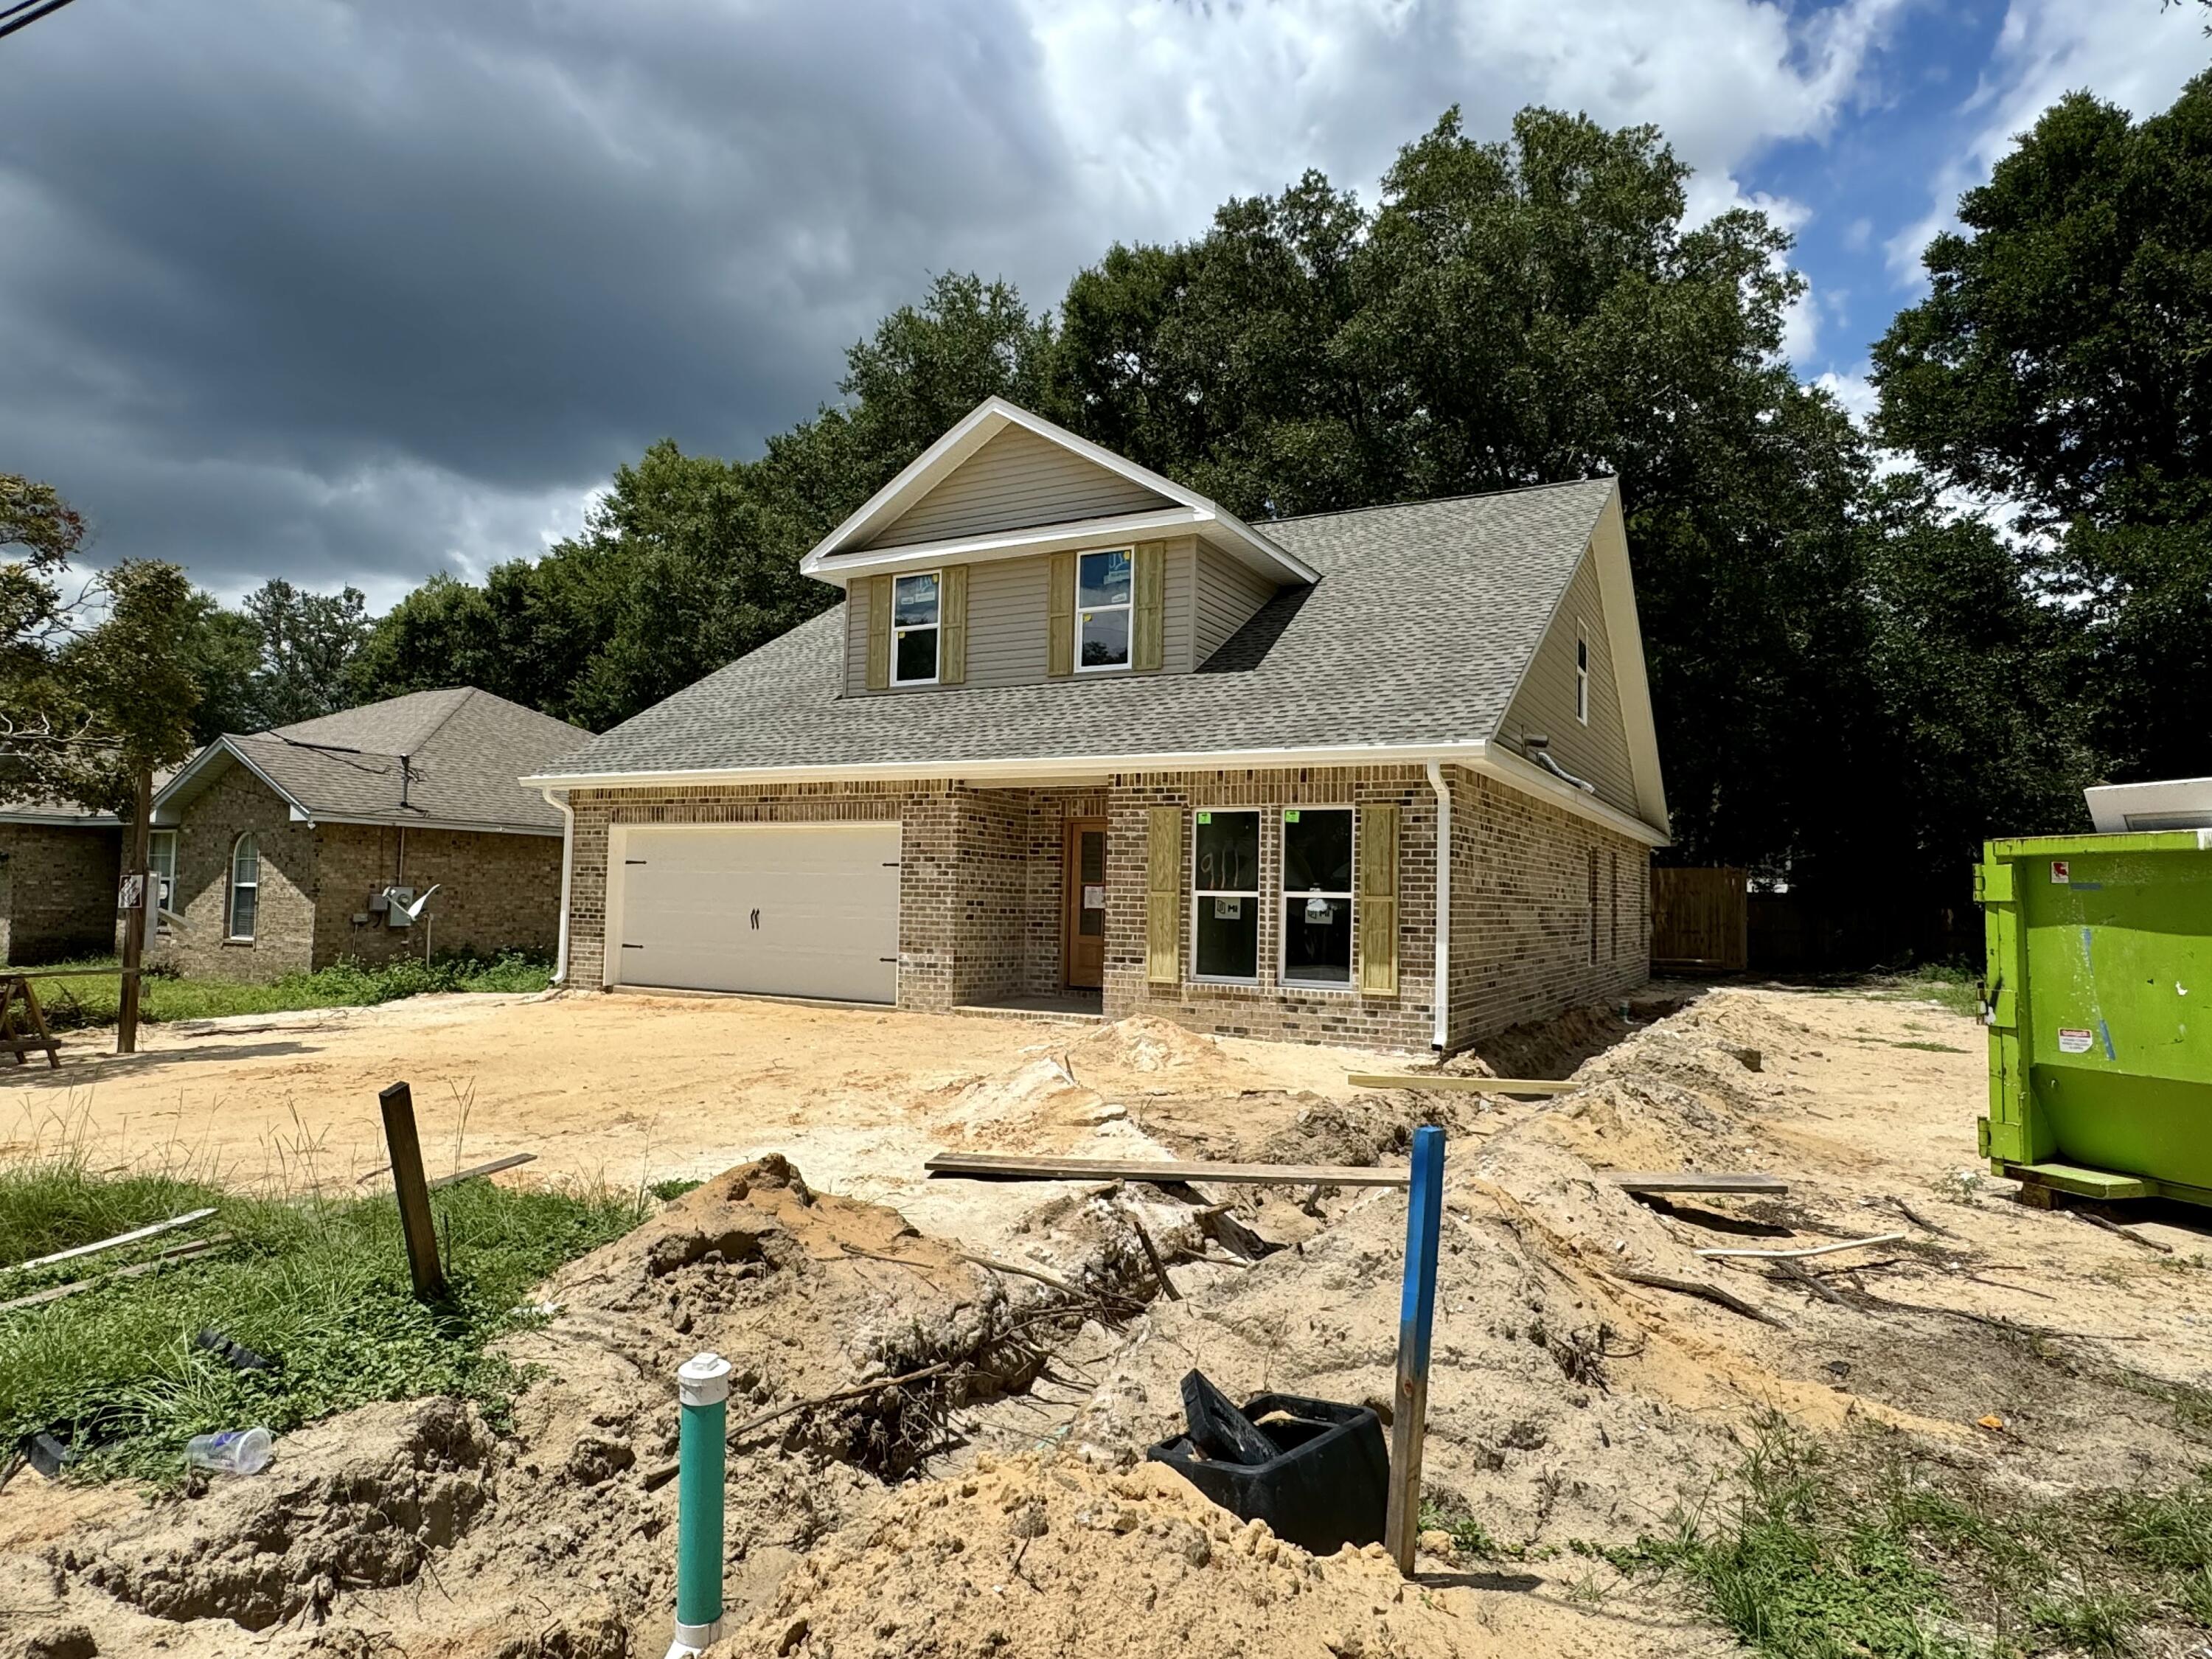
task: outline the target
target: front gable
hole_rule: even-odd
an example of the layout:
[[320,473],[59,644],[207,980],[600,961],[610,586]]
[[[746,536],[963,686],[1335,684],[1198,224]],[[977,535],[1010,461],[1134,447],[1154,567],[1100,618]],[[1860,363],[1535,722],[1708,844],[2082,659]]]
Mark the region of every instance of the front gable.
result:
[[969,538],[1006,532],[1174,509],[1180,504],[1124,474],[1114,471],[1018,424],[1009,424],[861,545],[863,550]]

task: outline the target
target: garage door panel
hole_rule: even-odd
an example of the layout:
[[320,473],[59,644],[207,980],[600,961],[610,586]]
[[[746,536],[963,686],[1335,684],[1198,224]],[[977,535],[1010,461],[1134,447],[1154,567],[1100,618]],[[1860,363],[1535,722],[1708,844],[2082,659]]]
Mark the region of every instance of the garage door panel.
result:
[[626,832],[618,983],[889,1002],[896,994],[899,828],[895,823],[860,826],[778,826],[691,829],[641,828]]

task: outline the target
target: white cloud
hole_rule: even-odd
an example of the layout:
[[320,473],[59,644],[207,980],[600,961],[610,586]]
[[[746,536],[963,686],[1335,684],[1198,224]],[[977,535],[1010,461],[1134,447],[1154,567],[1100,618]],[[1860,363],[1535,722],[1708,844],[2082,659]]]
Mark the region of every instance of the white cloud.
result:
[[1923,280],[1920,255],[1936,234],[1956,224],[1955,203],[1961,191],[1988,180],[1993,167],[2045,110],[2069,91],[2086,89],[2141,118],[2168,106],[2185,82],[2205,64],[2200,7],[2184,5],[2154,11],[2149,0],[2012,0],[1992,56],[1976,87],[1959,107],[1969,128],[1961,144],[1934,176],[1929,211],[1883,244],[1889,269],[1902,287],[1917,288]]

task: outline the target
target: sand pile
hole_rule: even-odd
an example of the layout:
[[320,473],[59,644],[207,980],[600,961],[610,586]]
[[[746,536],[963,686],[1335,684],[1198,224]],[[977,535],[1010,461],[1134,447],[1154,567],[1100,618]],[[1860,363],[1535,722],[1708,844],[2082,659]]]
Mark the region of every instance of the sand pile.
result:
[[1090,1030],[1073,1042],[1054,1046],[1077,1076],[1203,1073],[1232,1066],[1218,1039],[1154,1016],[1136,1015]]
[[1660,1650],[1662,1632],[1623,1621],[1593,1621],[1540,1595],[1407,1583],[1377,1547],[1318,1559],[1271,1536],[1263,1522],[1240,1523],[1158,1464],[1108,1474],[1073,1458],[1027,1455],[1000,1462],[982,1457],[965,1477],[904,1490],[864,1526],[841,1534],[799,1565],[752,1621],[712,1650],[717,1654],[850,1659],[1170,1659],[1170,1656],[1248,1654],[1298,1659],[1444,1659],[1444,1656],[1632,1654]]

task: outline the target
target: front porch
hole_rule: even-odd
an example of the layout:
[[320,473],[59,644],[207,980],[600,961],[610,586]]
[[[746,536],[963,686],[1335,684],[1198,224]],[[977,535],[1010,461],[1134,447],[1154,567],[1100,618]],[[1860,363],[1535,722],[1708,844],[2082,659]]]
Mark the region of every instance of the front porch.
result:
[[[1106,791],[1097,788],[967,788],[945,796],[916,798],[908,803],[904,965],[901,1002],[917,1006],[924,984],[941,996],[943,1007],[1042,1018],[1095,1018],[1103,1017],[1109,826]],[[943,811],[950,816],[942,836],[917,833],[916,818]],[[943,972],[915,974],[916,957],[939,958]]]

